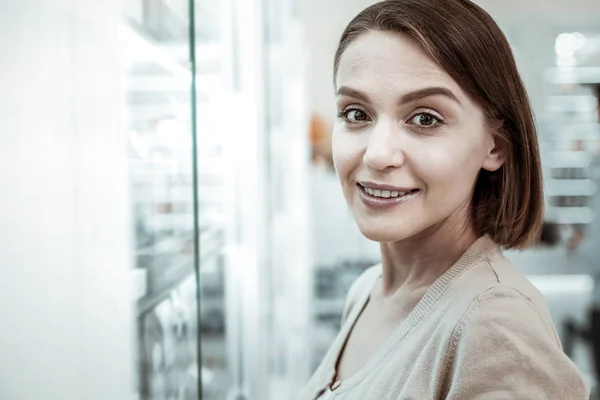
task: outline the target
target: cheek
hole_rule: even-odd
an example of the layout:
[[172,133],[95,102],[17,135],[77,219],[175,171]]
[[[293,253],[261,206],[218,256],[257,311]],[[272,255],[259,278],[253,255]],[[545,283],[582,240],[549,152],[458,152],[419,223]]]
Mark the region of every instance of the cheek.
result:
[[481,168],[481,158],[478,150],[473,146],[459,146],[448,144],[441,146],[422,146],[419,155],[414,161],[418,166],[418,172],[421,176],[429,192],[439,195],[441,191],[444,197],[449,198],[462,197],[470,192],[475,179]]

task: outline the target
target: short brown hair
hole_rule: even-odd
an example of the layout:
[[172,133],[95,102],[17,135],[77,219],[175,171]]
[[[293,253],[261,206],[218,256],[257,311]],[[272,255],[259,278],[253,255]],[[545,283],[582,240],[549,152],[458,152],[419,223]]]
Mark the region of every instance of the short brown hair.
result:
[[405,34],[417,41],[434,61],[438,63],[483,109],[490,127],[495,125],[501,127],[493,130],[498,140],[502,141],[507,153],[506,163],[496,172],[481,171],[476,181],[471,207],[471,213],[474,226],[479,235],[488,234],[496,243],[505,248],[524,248],[538,242],[543,216],[543,183],[535,124],[529,100],[523,83],[519,75],[510,46],[501,30],[494,21],[482,8],[467,0],[388,0],[371,5],[352,20],[342,35],[334,62],[334,80],[337,73],[341,57],[346,49],[359,35],[372,30],[394,32]]

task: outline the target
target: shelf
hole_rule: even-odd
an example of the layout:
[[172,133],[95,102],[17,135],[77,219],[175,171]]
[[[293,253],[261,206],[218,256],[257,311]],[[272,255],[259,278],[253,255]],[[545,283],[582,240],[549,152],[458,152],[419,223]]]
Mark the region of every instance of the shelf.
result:
[[546,194],[549,196],[591,196],[596,193],[597,189],[595,182],[589,179],[548,179],[546,182]]
[[566,295],[581,294],[588,296],[592,293],[594,286],[594,280],[592,276],[580,274],[576,275],[565,274],[559,275],[541,275],[527,275],[527,277],[536,288],[545,295],[555,295],[561,293]]
[[[127,86],[128,92],[141,93],[162,93],[167,95],[173,92],[189,93],[191,88],[191,82],[186,82],[175,79],[171,76],[167,75],[157,75],[147,76],[133,76],[129,81]],[[222,74],[213,73],[215,74],[206,74],[198,77],[196,83],[196,92],[204,96],[209,96],[215,93],[220,93],[222,90]]]
[[136,251],[136,255],[151,255],[168,253],[174,250],[178,250],[184,246],[185,246],[185,243],[192,239],[192,236],[184,236],[180,237],[168,237],[161,240],[151,245],[141,248]]
[[345,298],[337,298],[327,299],[321,298],[315,300],[313,310],[314,308],[314,314],[320,315],[327,314],[333,314],[342,313],[344,309],[345,305]]
[[590,166],[592,160],[592,156],[588,152],[582,151],[551,151],[547,153],[548,165],[553,168],[585,168]]
[[[130,158],[128,161],[131,166],[134,184],[150,184],[155,185],[159,184],[154,180],[158,177],[171,178],[175,178],[179,179],[185,176],[189,178],[188,180],[178,180],[176,184],[192,186],[192,161],[183,161],[177,158],[163,159],[136,159]],[[213,157],[206,160],[199,160],[198,171],[199,187],[207,187],[218,186],[224,184],[224,173],[225,167],[224,162]],[[172,168],[178,168],[182,166],[188,166],[189,170],[182,169],[183,174],[174,174]],[[162,186],[174,185],[176,183],[171,182],[164,182]]]
[[551,69],[546,72],[546,78],[549,83],[558,85],[563,84],[595,84],[600,83],[600,67],[579,67],[577,68],[555,68]]
[[569,113],[574,112],[579,113],[586,112],[595,113],[597,102],[596,97],[590,94],[579,94],[575,95],[569,94],[564,95],[553,95],[549,96],[546,106],[548,111],[552,113]]
[[[171,262],[163,268],[159,269],[147,269],[148,293],[137,302],[137,311],[138,317],[152,309],[163,301],[168,298],[172,291],[178,287],[182,282],[194,275],[194,261],[193,256],[181,256],[175,256]],[[200,265],[214,257],[220,254],[223,244],[224,235],[222,229],[212,229],[200,233]]]
[[548,207],[547,212],[548,219],[559,224],[582,224],[586,225],[590,223],[594,220],[595,214],[591,208],[587,207]]

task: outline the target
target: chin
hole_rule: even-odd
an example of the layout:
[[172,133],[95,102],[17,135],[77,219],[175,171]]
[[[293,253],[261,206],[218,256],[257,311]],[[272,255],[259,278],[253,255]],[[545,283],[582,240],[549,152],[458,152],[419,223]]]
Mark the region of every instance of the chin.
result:
[[366,226],[359,224],[358,227],[362,234],[369,240],[381,243],[388,243],[397,242],[408,238],[414,236],[417,232],[411,232],[404,230],[396,229],[392,229],[381,227],[374,226],[373,224],[366,224]]

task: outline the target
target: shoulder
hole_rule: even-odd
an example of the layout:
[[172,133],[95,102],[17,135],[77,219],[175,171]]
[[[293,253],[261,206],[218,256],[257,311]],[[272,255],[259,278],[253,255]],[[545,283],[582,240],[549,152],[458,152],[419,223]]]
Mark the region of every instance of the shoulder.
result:
[[559,395],[554,398],[585,399],[589,390],[577,368],[564,353],[551,321],[531,297],[514,287],[499,284],[489,288],[475,297],[456,326],[450,341],[449,392],[448,398],[459,399],[465,396],[492,395],[526,399],[550,398]]
[[541,293],[499,250],[489,253],[476,267],[466,272],[451,291],[456,300],[451,303],[463,305],[456,310],[460,314],[455,314],[458,321],[455,328],[454,339],[461,338],[467,335],[489,330],[494,326],[507,334],[518,334],[525,330],[528,334],[538,335],[548,340],[554,345],[560,348],[560,343],[550,316],[546,301]]
[[346,299],[342,316],[342,321],[345,321],[348,316],[352,311],[358,302],[369,294],[375,282],[381,274],[381,264],[377,264],[367,269],[354,281],[349,290]]
[[516,336],[521,335],[536,336],[540,339],[546,340],[559,349],[561,345],[546,307],[535,299],[535,292],[528,293],[511,286],[499,284],[487,289],[473,298],[465,312],[460,319],[456,327],[454,336],[454,340],[469,339],[477,339],[476,334],[496,333],[492,330],[501,331],[506,336]]
[[445,302],[446,315],[454,317],[447,320],[447,327],[452,329],[451,340],[451,347],[459,347],[472,349],[476,352],[488,353],[512,351],[515,357],[544,357],[540,352],[552,353],[559,357],[564,356],[561,343],[552,320],[545,298],[531,282],[505,258],[500,250],[489,254],[474,268],[468,271],[455,284]]
[[495,309],[499,312],[510,309],[511,313],[506,316],[516,320],[534,316],[548,334],[552,336],[553,340],[558,341],[551,319],[546,300],[542,294],[529,280],[524,274],[514,267],[512,263],[505,257],[500,250],[487,255],[479,265],[467,272],[463,278],[456,285],[453,291],[456,296],[463,296],[464,302],[463,312],[467,309],[464,318],[475,315],[478,309],[485,309],[495,315]]

